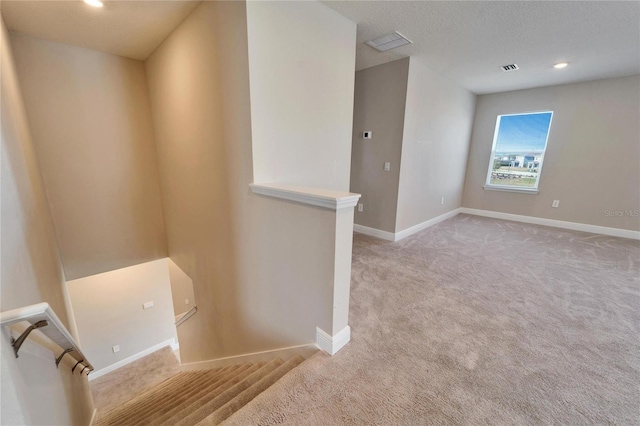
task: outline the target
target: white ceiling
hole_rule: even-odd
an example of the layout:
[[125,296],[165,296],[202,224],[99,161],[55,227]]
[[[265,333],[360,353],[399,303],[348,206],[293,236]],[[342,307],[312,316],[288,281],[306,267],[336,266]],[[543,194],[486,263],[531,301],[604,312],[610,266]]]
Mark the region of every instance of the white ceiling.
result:
[[170,1],[134,1],[112,0],[104,1],[104,8],[95,8],[87,5],[81,1],[55,1],[1,0],[2,15],[9,30],[49,40],[87,48],[140,60],[146,59],[155,49],[184,19],[200,2],[188,0]]
[[[358,36],[356,68],[360,70],[407,56],[423,56],[433,70],[440,72],[474,93],[481,94],[635,74],[640,74],[640,2],[588,1],[324,1],[327,5],[358,24]],[[102,9],[93,8],[80,1],[64,1],[0,0],[2,15],[10,30],[37,37],[143,60],[160,44],[200,2],[190,0],[157,1],[108,0]],[[390,33],[396,29],[415,43],[381,54],[363,43],[367,40]],[[504,73],[498,67],[517,62],[520,71]],[[553,69],[551,65],[561,61],[570,61],[570,66],[562,70]]]
[[[433,70],[440,72],[474,93],[481,94],[621,76],[640,73],[640,2],[585,1],[324,1],[326,5],[358,24],[356,69],[360,70],[407,56],[423,56]],[[395,29],[414,43],[385,53],[377,52],[363,42],[394,31]],[[499,66],[517,63],[521,70],[507,73],[501,72]],[[552,69],[552,64],[566,60],[571,65],[561,70]]]

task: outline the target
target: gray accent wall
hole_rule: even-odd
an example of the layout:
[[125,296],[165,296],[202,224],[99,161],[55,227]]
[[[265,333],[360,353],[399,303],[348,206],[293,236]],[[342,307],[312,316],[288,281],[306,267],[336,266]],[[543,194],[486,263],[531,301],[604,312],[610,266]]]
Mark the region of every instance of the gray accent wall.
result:
[[[409,57],[356,72],[353,131],[351,162],[351,192],[363,194],[360,201],[363,205],[363,212],[355,211],[355,223],[372,228],[395,233],[396,215],[405,109],[409,68]],[[372,139],[363,139],[363,131],[372,131]],[[389,172],[384,171],[383,166],[387,161],[392,164]]]
[[[637,212],[640,202],[640,76],[634,76],[478,96],[463,201],[464,207],[630,230],[640,231],[640,219]],[[554,114],[537,195],[494,191],[483,189],[488,167],[497,115],[552,109]],[[560,200],[559,208],[551,208],[553,200]]]

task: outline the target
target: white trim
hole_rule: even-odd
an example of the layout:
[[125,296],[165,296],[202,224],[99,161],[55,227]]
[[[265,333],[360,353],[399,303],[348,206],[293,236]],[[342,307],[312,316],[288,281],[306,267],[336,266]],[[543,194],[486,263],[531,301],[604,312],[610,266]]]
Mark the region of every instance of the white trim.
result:
[[302,345],[258,352],[204,361],[182,364],[182,370],[195,370],[216,368],[243,363],[265,361],[270,361],[276,358],[289,358],[296,355],[300,355],[305,359],[317,352],[318,348],[312,344]]
[[416,233],[450,218],[454,217],[460,213],[460,207],[436,217],[396,233],[395,236],[395,242],[408,236]]
[[461,212],[461,208],[457,208],[455,209],[436,217],[428,220],[396,233],[389,232],[367,227],[362,225],[354,224],[353,229],[356,232],[393,242],[400,240],[425,229],[457,215]]
[[353,193],[333,190],[297,186],[285,184],[271,183],[251,183],[249,185],[253,193],[297,202],[321,207],[333,210],[338,210],[346,208],[354,208],[361,195]]
[[350,340],[350,328],[351,327],[347,326],[344,328],[334,336],[330,335],[318,327],[316,328],[317,334],[317,347],[330,355],[334,355],[347,344]]
[[511,192],[529,194],[535,195],[539,194],[539,190],[535,188],[519,187],[515,186],[511,187],[505,186],[501,186],[486,184],[482,186],[485,190],[489,190],[507,192]]
[[89,426],[92,426],[94,423],[96,419],[97,413],[97,408],[94,408],[92,416],[90,420]]
[[607,227],[557,220],[528,216],[500,212],[476,209],[468,208],[461,208],[460,213],[493,218],[533,224],[572,230],[590,233],[640,240],[640,231],[627,230],[618,228]]
[[179,347],[174,338],[171,338],[135,354],[115,363],[108,366],[102,369],[90,373],[88,377],[90,382],[91,381],[98,378],[106,374],[116,370],[141,358],[150,354],[169,345],[174,351]]
[[395,234],[391,232],[379,230],[377,229],[357,224],[353,224],[353,231],[359,233],[367,235],[381,239],[391,241],[395,241]]

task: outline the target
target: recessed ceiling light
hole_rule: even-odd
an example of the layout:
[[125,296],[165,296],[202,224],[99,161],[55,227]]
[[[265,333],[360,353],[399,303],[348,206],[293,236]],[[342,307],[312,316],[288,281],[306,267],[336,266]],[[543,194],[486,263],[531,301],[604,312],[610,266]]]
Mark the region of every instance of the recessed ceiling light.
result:
[[560,69],[564,68],[568,66],[568,63],[566,62],[562,62],[554,65],[554,68],[559,69]]
[[83,0],[85,3],[94,7],[103,7],[103,3],[99,0]]

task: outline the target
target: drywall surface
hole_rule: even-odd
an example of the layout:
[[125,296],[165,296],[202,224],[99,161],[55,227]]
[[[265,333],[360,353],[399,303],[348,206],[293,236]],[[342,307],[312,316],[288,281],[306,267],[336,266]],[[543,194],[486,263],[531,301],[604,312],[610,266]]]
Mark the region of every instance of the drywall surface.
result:
[[[167,258],[69,281],[67,283],[81,343],[85,355],[90,359],[96,370],[100,370],[168,340],[177,338],[174,323],[174,316]],[[153,302],[153,308],[142,309],[145,302]],[[120,352],[114,353],[111,348],[119,344]]]
[[317,325],[330,332],[332,324],[336,216],[334,211],[256,195],[248,189],[253,180],[252,144],[246,8],[244,2],[203,2],[145,62],[149,84],[158,152],[170,258],[192,279],[199,312],[178,328],[182,363],[190,363],[315,342]]
[[34,141],[46,187],[61,253],[66,279],[73,279],[132,265],[167,256],[149,102],[143,62],[14,34],[11,38]]
[[[464,207],[631,230],[640,231],[640,192],[638,188],[640,175],[640,76],[627,77],[488,95],[478,97],[463,200]],[[484,190],[497,115],[548,110],[554,112],[537,195]],[[559,208],[551,208],[553,200],[560,200]]]
[[352,128],[356,25],[319,2],[252,2],[246,3],[250,72],[254,178],[257,183],[280,182],[345,191],[349,191],[350,147]]
[[[409,65],[409,58],[406,58],[356,72],[351,165],[351,182],[350,191],[362,194],[360,201],[363,205],[363,212],[355,211],[355,223],[361,225],[390,232],[395,232],[401,157]],[[363,131],[372,131],[372,139],[363,139]],[[384,162],[391,162],[389,171],[384,170]]]
[[169,258],[168,259],[169,276],[170,280],[174,314],[176,317],[181,314],[186,313],[196,305],[192,279],[183,271]]
[[430,69],[422,57],[411,57],[410,59],[400,173],[396,227],[395,231],[398,232],[458,208],[461,204],[470,136],[474,113],[475,95]]
[[[64,289],[64,280],[52,222],[32,140],[9,37],[4,21],[0,18],[1,136],[1,217],[0,307],[4,311],[42,302],[48,302],[63,322],[74,333],[67,315],[68,299]],[[27,341],[17,360],[13,354],[8,330],[3,329],[1,339],[1,378],[2,424],[89,424],[93,410],[93,401],[86,377],[71,376],[69,369],[56,370],[51,352]]]

